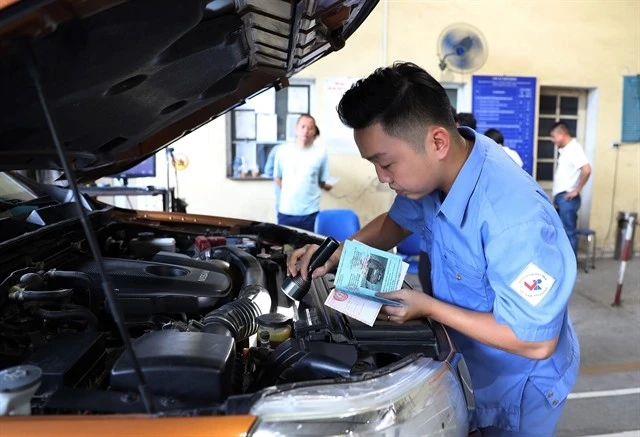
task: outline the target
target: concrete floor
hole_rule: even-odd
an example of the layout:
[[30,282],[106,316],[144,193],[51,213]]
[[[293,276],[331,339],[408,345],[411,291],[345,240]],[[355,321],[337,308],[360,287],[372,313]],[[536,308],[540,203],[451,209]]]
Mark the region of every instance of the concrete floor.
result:
[[596,259],[596,269],[588,272],[580,271],[570,303],[570,314],[581,345],[581,368],[578,381],[568,401],[558,429],[558,437],[605,435],[619,435],[640,437],[640,257],[637,253],[627,265],[622,293],[622,304],[618,307],[611,307],[614,298],[620,262],[612,259]]
[[[640,255],[636,255],[627,265],[622,294],[622,306],[611,307],[614,298],[620,262],[610,258],[596,259],[596,268],[585,274],[581,260],[575,288],[570,303],[570,314],[579,338],[581,349],[581,368],[578,381],[567,402],[556,437],[609,436],[640,437]],[[406,279],[414,287],[419,288],[418,278],[412,275]]]

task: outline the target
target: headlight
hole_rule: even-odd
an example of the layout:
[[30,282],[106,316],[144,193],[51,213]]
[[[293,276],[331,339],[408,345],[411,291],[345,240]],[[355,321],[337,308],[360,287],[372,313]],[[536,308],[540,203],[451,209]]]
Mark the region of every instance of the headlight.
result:
[[364,381],[329,384],[297,388],[268,395],[256,402],[249,413],[259,417],[250,435],[251,437],[302,436],[424,436],[468,436],[467,409],[460,383],[447,364],[422,357],[403,367],[381,376]]

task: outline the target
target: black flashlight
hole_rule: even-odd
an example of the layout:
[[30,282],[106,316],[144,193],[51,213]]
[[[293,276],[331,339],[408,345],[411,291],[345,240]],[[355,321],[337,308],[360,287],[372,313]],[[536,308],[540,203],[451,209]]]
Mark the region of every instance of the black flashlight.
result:
[[302,300],[309,290],[311,283],[311,273],[317,268],[325,264],[338,247],[339,247],[340,243],[332,237],[328,237],[319,247],[310,260],[308,271],[307,280],[303,279],[301,274],[294,277],[287,277],[281,287],[282,292],[290,298],[298,301]]

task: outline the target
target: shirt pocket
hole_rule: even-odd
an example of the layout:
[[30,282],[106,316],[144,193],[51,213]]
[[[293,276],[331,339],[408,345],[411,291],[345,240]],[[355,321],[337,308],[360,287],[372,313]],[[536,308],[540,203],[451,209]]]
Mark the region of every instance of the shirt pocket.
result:
[[317,168],[314,166],[308,166],[303,170],[304,172],[304,182],[312,184],[317,182],[318,174]]
[[461,307],[482,312],[487,312],[491,310],[486,291],[485,276],[484,272],[473,267],[464,262],[456,255],[452,251],[444,250],[444,273],[446,276],[446,281],[449,287],[449,292],[453,303]]

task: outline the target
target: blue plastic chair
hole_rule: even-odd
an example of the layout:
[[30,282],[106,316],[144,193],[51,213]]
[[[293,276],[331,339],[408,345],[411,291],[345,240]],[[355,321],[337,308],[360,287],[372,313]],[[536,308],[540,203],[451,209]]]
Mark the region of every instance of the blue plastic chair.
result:
[[343,241],[361,229],[357,214],[353,210],[347,209],[330,209],[320,211],[316,218],[314,229],[314,233],[332,237],[339,241]]
[[409,264],[408,274],[417,274],[418,270],[420,249],[420,242],[421,236],[415,233],[402,240],[397,246],[397,253],[402,256],[403,260]]

